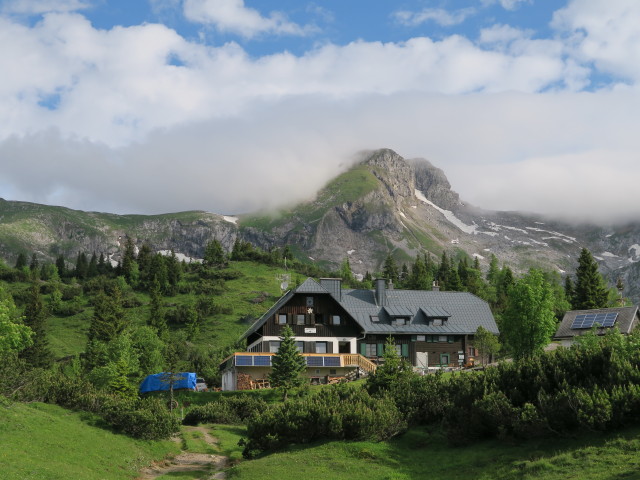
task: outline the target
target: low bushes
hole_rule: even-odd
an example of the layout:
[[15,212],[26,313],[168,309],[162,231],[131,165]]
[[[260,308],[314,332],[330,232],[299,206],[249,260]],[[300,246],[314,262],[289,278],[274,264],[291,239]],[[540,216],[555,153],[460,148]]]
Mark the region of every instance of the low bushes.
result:
[[249,395],[242,395],[231,397],[223,397],[216,401],[200,406],[192,407],[183,420],[183,424],[188,425],[196,425],[200,423],[217,423],[234,424],[246,422],[246,420],[267,408],[267,403],[261,398]]
[[352,440],[381,440],[389,438],[405,430],[406,422],[393,401],[387,396],[374,397],[369,395],[366,390],[353,388],[346,386],[336,385],[322,390],[315,395],[273,406],[251,418],[247,432],[248,436],[243,453],[246,458],[250,458],[263,451],[278,448],[291,443],[305,443],[321,439]]

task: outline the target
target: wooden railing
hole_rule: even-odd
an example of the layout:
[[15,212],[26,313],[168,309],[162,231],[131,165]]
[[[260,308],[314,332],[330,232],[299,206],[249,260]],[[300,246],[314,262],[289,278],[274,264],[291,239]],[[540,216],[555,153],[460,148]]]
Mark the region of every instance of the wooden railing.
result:
[[341,354],[343,363],[343,366],[357,366],[361,368],[368,373],[371,373],[375,371],[377,367],[376,365],[365,357],[359,354]]

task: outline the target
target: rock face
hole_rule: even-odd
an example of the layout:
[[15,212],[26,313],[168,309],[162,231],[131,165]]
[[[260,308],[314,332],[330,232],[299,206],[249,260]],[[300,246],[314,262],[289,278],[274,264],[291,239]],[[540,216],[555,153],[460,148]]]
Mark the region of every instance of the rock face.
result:
[[363,161],[334,179],[319,192],[315,200],[278,213],[245,215],[238,220],[206,212],[186,212],[154,216],[116,215],[80,212],[63,208],[0,200],[0,254],[10,265],[20,251],[35,252],[41,257],[52,259],[62,253],[72,261],[80,251],[110,254],[117,260],[125,236],[132,236],[139,245],[147,241],[155,250],[172,250],[187,257],[201,258],[206,244],[216,237],[228,251],[239,236],[264,249],[290,245],[300,257],[334,269],[347,257],[355,273],[378,272],[388,254],[392,254],[399,263],[411,263],[418,253],[465,255],[477,257],[485,267],[492,254],[518,272],[534,266],[574,274],[581,247],[587,247],[599,261],[603,272],[613,284],[620,277],[626,286],[625,294],[634,299],[640,299],[640,223],[610,228],[587,225],[577,226],[519,213],[486,211],[464,204],[451,187],[443,171],[424,159],[405,160],[393,150],[383,149],[366,153]]

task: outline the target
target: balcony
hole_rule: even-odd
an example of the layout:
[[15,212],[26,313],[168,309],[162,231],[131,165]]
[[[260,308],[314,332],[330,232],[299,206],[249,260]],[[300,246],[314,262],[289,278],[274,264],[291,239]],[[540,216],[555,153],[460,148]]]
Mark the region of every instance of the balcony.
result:
[[[373,373],[376,369],[376,365],[365,357],[359,354],[316,354],[306,353],[301,355],[306,358],[307,368],[329,367],[333,368],[342,367],[346,367],[359,368],[368,373]],[[224,360],[222,364],[229,365],[247,367],[271,367],[271,360],[275,353],[263,352],[236,352],[231,356]]]

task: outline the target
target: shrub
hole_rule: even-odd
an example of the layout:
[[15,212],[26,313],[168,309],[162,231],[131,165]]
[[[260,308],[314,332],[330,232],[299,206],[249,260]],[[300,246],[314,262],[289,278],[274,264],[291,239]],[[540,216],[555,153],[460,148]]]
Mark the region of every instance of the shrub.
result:
[[200,423],[216,423],[235,424],[244,422],[259,412],[264,411],[267,407],[267,403],[261,398],[251,395],[240,395],[232,397],[223,397],[216,401],[200,406],[193,407],[187,414],[184,419],[182,424],[189,425],[196,425]]

